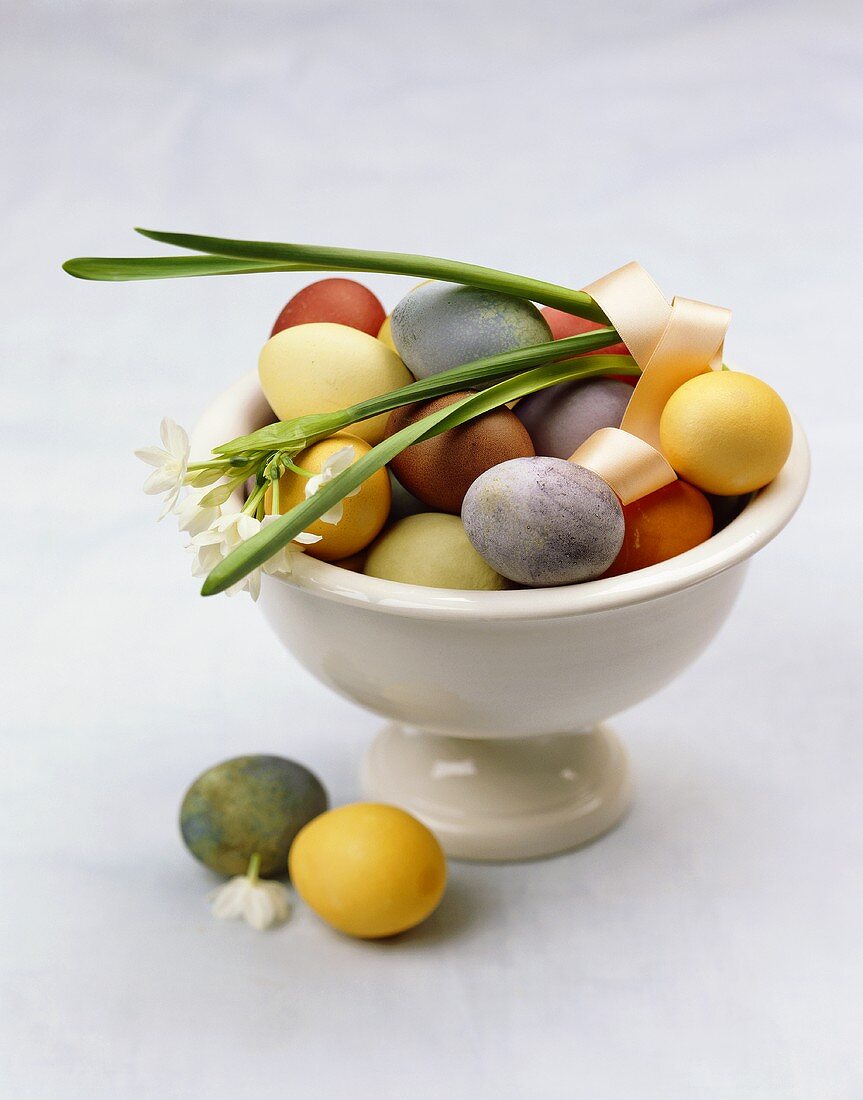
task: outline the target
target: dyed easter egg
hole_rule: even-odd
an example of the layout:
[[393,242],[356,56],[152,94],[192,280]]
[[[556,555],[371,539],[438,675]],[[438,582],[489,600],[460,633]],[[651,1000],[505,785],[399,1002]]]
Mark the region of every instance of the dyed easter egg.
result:
[[[553,339],[557,340],[596,330],[607,326],[569,314],[553,307],[545,306],[540,311],[550,328]],[[628,349],[622,342],[590,354],[621,355],[629,355]]]
[[[321,536],[321,541],[303,547],[308,555],[326,561],[334,561],[354,555],[368,546],[382,529],[389,515],[391,496],[389,479],[385,469],[379,469],[362,483],[356,495],[346,497],[342,502],[342,518],[335,525],[320,518],[305,529],[310,533]],[[293,460],[295,465],[315,475],[321,474],[330,460],[345,448],[353,447],[352,464],[372,449],[365,441],[347,433],[340,433],[312,445],[297,455]],[[288,469],[281,477],[279,483],[279,513],[283,514],[304,500],[309,479]],[[265,513],[273,514],[272,490],[268,488],[265,498]]]
[[710,503],[702,492],[685,482],[679,480],[623,507],[625,528],[623,543],[615,561],[605,575],[614,576],[648,567],[676,556],[700,544],[710,537],[713,531],[713,513]]
[[289,864],[291,881],[300,896],[323,920],[338,931],[360,938],[382,938],[410,929],[426,919],[438,905],[444,893],[447,872],[444,854],[436,838],[420,821],[398,807],[377,803],[355,803],[324,813],[299,833],[290,851]]
[[252,855],[258,853],[261,858],[260,874],[264,876],[285,874],[290,846],[299,831],[328,808],[327,794],[318,779],[307,769],[294,761],[271,755],[250,755],[227,760],[209,769],[197,778],[186,793],[180,810],[180,826],[183,839],[190,852],[199,860],[217,873],[228,876],[245,873]]
[[530,435],[536,454],[568,459],[577,448],[597,430],[607,427],[619,427],[622,418],[633,392],[631,387],[620,381],[607,378],[594,378],[564,383],[532,393],[517,404],[515,414],[522,422]]
[[[414,381],[397,354],[373,336],[341,324],[309,323],[285,329],[273,336],[262,349],[259,360],[259,375],[263,393],[278,418],[284,420],[313,413],[332,412],[409,384]],[[382,440],[388,414],[384,414],[352,425],[351,432],[374,445]]]
[[486,471],[470,487],[463,503],[462,518],[470,541],[483,558],[500,574],[519,584],[535,587],[569,584],[594,579],[606,571],[619,553],[625,531],[621,503],[606,482],[592,471],[558,458],[538,457],[511,460]]
[[441,513],[424,513],[405,517],[388,529],[372,547],[366,559],[364,571],[367,575],[383,579],[435,588],[446,588],[466,590],[499,590],[506,587],[506,582],[473,547],[459,517]]
[[385,318],[384,308],[373,292],[358,282],[343,278],[326,278],[305,287],[290,299],[279,315],[273,327],[271,336],[289,327],[311,323],[326,322],[344,325],[364,332],[372,336],[377,336]]
[[790,452],[793,432],[791,418],[783,401],[771,387],[755,377],[734,371],[709,371],[691,379],[678,388],[667,402],[660,419],[660,442],[665,455],[678,475],[705,491],[721,495],[745,494],[766,485],[778,474]]
[[391,314],[392,337],[399,354],[416,378],[424,378],[459,365],[549,340],[551,331],[539,311],[529,302],[493,291],[447,283],[432,282],[417,287],[400,301]]
[[[470,421],[405,449],[391,460],[389,468],[407,490],[431,508],[459,515],[464,496],[473,481],[487,469],[509,459],[534,455],[534,448],[527,430],[517,416],[506,408],[497,408]],[[386,436],[392,435],[409,425],[468,396],[466,392],[450,394],[393,410],[387,422]]]
[[377,334],[377,338],[394,351],[397,351],[392,337],[391,326],[391,319],[388,315],[384,320]]

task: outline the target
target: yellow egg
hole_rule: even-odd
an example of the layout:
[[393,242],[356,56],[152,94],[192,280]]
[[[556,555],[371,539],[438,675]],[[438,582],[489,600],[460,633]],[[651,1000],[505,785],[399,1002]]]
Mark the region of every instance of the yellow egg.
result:
[[413,816],[393,806],[376,803],[355,803],[326,812],[301,829],[288,854],[291,882],[301,897],[321,918],[337,930],[359,938],[380,938],[407,930],[427,918],[439,904],[446,884],[446,863],[442,849],[433,834]]
[[[391,505],[391,488],[386,469],[380,469],[364,481],[356,495],[344,499],[342,519],[335,525],[319,519],[305,529],[321,537],[321,541],[305,546],[305,553],[324,561],[336,561],[356,554],[370,544],[386,523]],[[320,474],[327,460],[347,445],[354,448],[354,462],[370,451],[369,444],[355,436],[345,433],[340,433],[312,445],[294,457],[294,464],[314,474]],[[304,500],[309,479],[288,469],[279,480],[279,513],[283,514]],[[265,498],[265,513],[273,514],[272,491],[268,488]]]
[[[265,397],[281,421],[312,413],[332,412],[409,384],[413,378],[396,353],[377,338],[353,328],[333,323],[311,323],[290,327],[276,334],[264,346],[259,357],[259,377]],[[352,425],[352,433],[373,444],[382,441],[387,419],[387,413]]]
[[784,402],[770,386],[755,377],[734,371],[712,371],[687,381],[674,392],[664,408],[660,423],[661,446],[671,465],[680,476],[704,491],[721,495],[733,495],[751,492],[769,483],[781,469],[790,451],[792,440],[792,422]]
[[395,352],[397,352],[392,336],[391,327],[391,316],[387,315],[377,335],[377,339],[381,341]]

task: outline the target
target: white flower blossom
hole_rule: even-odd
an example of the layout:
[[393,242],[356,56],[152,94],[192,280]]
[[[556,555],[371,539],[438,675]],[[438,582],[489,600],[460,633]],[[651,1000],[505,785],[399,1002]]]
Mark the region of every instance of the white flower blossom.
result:
[[175,512],[178,517],[178,527],[181,532],[185,532],[193,537],[209,529],[221,515],[221,510],[220,506],[202,507],[200,502],[207,493],[207,489],[189,490],[185,497],[176,505]]
[[[326,460],[320,473],[309,478],[305,487],[305,498],[309,499],[323,486],[345,470],[355,461],[355,448],[351,445],[346,445],[338,450]],[[339,501],[319,518],[324,522],[335,525],[339,523],[343,516],[343,502]],[[361,491],[359,486],[351,492],[346,494],[345,499],[355,496]]]
[[134,452],[137,458],[156,469],[147,477],[143,487],[145,494],[165,494],[165,504],[159,519],[163,518],[175,508],[186,475],[190,454],[190,443],[186,431],[169,418],[163,418],[160,427],[160,436],[164,448],[150,447],[139,449]]
[[[206,530],[194,536],[189,544],[194,556],[192,568],[192,576],[206,576],[237,547],[254,536],[266,525],[281,517],[269,516],[260,521],[249,515],[241,512],[223,514]],[[230,596],[247,589],[254,600],[258,600],[262,571],[268,574],[288,574],[292,571],[291,556],[298,551],[295,544],[308,545],[320,541],[321,536],[302,531],[295,539],[263,564],[225,591]]]
[[213,915],[220,919],[231,919],[242,918],[259,932],[274,925],[283,923],[291,916],[292,906],[287,887],[280,882],[260,879],[255,876],[241,875],[233,878],[210,894]]

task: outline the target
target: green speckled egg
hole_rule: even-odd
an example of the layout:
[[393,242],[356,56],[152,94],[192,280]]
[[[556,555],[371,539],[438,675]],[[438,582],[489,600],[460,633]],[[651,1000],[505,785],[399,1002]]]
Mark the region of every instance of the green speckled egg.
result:
[[404,363],[417,379],[425,378],[450,368],[483,358],[551,340],[551,330],[539,311],[532,303],[501,293],[478,288],[430,281],[416,288],[398,303],[391,316],[391,329],[393,340]]
[[261,854],[261,876],[286,874],[288,853],[295,835],[309,822],[328,809],[328,797],[320,781],[305,766],[274,755],[253,755],[234,758],[215,765],[197,778],[186,793],[180,810],[180,828],[185,845],[197,859],[219,874],[230,876],[244,873],[254,852]]

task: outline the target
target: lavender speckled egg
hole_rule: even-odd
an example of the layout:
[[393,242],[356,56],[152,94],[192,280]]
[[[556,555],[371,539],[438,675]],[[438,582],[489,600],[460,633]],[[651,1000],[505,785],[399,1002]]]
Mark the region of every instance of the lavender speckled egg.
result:
[[602,378],[563,383],[534,393],[519,402],[514,411],[530,434],[537,454],[567,459],[584,441],[601,428],[619,426],[625,410],[633,392],[633,388],[622,381]]
[[551,340],[551,330],[537,308],[529,302],[500,293],[456,284],[430,282],[419,286],[403,298],[390,315],[392,337],[403,362],[418,380],[450,368],[490,356]]
[[477,551],[499,574],[517,583],[533,587],[564,585],[594,579],[611,566],[621,548],[624,535],[624,515],[619,500],[604,480],[591,471],[558,458],[537,457],[508,460],[484,472],[470,487],[463,503],[462,518],[468,537]]

